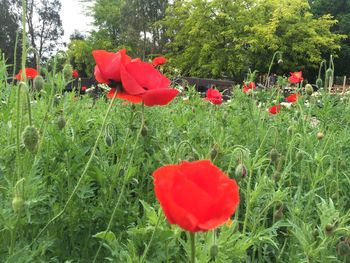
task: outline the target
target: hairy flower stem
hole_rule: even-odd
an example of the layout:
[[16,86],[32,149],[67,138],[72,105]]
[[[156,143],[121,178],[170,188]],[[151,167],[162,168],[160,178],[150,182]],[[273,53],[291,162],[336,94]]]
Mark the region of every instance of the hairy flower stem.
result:
[[195,233],[193,232],[190,233],[191,250],[191,261],[189,262],[194,263],[195,263],[195,256],[196,252],[195,248],[196,250],[195,245]]
[[277,54],[281,54],[279,55],[282,56],[282,52],[280,51],[276,51],[273,55],[268,71],[267,78],[265,84],[266,87],[269,87],[270,81],[269,79],[271,70]]
[[[141,125],[134,143],[132,151],[131,157],[127,165],[128,169],[123,178],[123,180],[121,190],[109,221],[104,237],[105,238],[107,234],[110,230],[114,219],[115,214],[120,203],[121,199],[124,194],[126,184],[127,180],[129,177],[128,172],[131,166],[138,143],[140,137],[145,124],[144,109],[144,105],[142,102],[141,121]],[[94,258],[93,263],[95,263],[98,257],[100,251],[102,247],[102,243],[100,243],[99,247],[96,253]],[[117,174],[119,173],[119,169],[118,168]]]
[[16,36],[14,49],[13,60],[13,65],[12,76],[12,80],[11,85],[13,84],[15,79],[14,77],[16,72],[17,60],[17,53],[18,41],[20,30],[19,28],[16,32]]
[[153,230],[149,243],[148,243],[146,248],[143,254],[139,263],[143,263],[147,254],[148,251],[151,245],[156,231],[157,231],[162,218],[162,214],[160,214],[161,209],[159,209],[158,214],[158,219],[156,225]]
[[17,178],[13,178],[16,179],[13,181],[18,181],[21,176],[21,169],[20,150],[20,121],[21,115],[20,117],[21,107],[21,85],[22,87],[21,83],[18,87],[17,92],[17,104],[16,123],[16,150],[17,168]]
[[46,230],[50,225],[63,215],[66,210],[68,206],[71,202],[79,187],[83,179],[86,174],[95,155],[99,140],[101,137],[105,129],[106,122],[114,102],[117,93],[115,93],[115,94],[111,101],[104,118],[103,121],[100,131],[97,137],[90,156],[88,162],[87,162],[83,171],[78,181],[69,197],[62,210],[55,216],[50,220],[47,223],[40,231],[31,243],[30,248]]

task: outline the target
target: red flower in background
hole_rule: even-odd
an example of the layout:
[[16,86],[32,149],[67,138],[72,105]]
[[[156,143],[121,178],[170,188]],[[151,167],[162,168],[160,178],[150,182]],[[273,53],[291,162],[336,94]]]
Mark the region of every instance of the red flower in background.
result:
[[73,78],[78,78],[79,76],[79,74],[77,70],[73,70],[72,75]]
[[218,104],[216,105],[222,104],[222,97],[221,93],[217,90],[213,88],[209,88],[207,91],[205,100],[209,101],[214,104]]
[[302,71],[298,71],[300,72],[290,72],[291,76],[288,79],[290,83],[294,84],[302,82],[304,80],[302,76]]
[[170,224],[177,224],[182,228],[191,232],[206,231],[216,228],[226,222],[235,211],[239,203],[239,189],[235,180],[231,179],[217,167],[208,160],[203,160],[192,162],[184,162],[178,165],[167,165],[158,169],[153,173],[155,190],[156,196]]
[[[144,102],[145,106],[166,105],[180,92],[170,87],[171,81],[163,75],[149,63],[143,62],[139,59],[132,59],[126,54],[126,50],[123,49],[115,53],[102,50],[93,51],[93,55],[96,62],[95,71],[95,77],[98,82],[108,84],[112,86],[111,91],[106,95],[110,98],[117,97],[135,103]],[[121,83],[122,88],[113,87],[113,83]]]
[[152,62],[153,66],[155,67],[159,65],[163,65],[163,64],[167,63],[167,59],[165,57],[161,56],[154,58]]
[[251,82],[248,84],[244,83],[243,92],[246,93],[250,90],[252,89],[256,89],[256,87],[255,82]]
[[[25,68],[25,74],[27,79],[34,79],[38,74],[37,70],[33,68]],[[20,70],[18,74],[15,77],[16,79],[20,81],[23,80],[22,77],[22,70]]]
[[273,114],[274,115],[280,112],[281,108],[281,106],[279,105],[275,105],[273,106],[268,109],[269,113]]
[[286,101],[290,103],[295,103],[300,95],[300,93],[294,93],[296,94],[292,94],[285,98]]
[[82,92],[85,92],[87,88],[85,87],[87,86],[82,86],[81,89]]

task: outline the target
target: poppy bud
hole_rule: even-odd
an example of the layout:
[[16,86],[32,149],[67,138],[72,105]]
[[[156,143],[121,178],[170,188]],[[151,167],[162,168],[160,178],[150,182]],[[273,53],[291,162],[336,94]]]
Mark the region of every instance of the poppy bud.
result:
[[303,160],[304,155],[303,152],[299,151],[296,156],[296,157],[299,162]]
[[213,260],[215,260],[216,256],[217,257],[219,250],[217,245],[215,244],[211,246],[210,251],[210,258]]
[[340,167],[341,169],[345,169],[347,165],[346,166],[346,161],[345,160],[341,160],[340,163]]
[[275,219],[278,220],[282,219],[284,215],[283,210],[283,206],[282,206],[276,210],[274,214]]
[[213,160],[217,157],[219,152],[218,145],[217,144],[213,145],[213,146],[210,153],[210,159]]
[[111,147],[113,144],[113,140],[112,136],[108,135],[106,135],[105,138],[105,142],[108,147]]
[[33,153],[35,152],[39,139],[39,134],[36,128],[32,126],[27,126],[23,132],[22,135],[23,142],[27,150]]
[[327,177],[334,175],[333,174],[333,167],[331,166],[327,169],[326,173]]
[[326,78],[330,79],[329,78],[333,75],[333,70],[330,68],[328,68],[326,72]]
[[316,84],[318,88],[322,88],[323,86],[323,82],[321,78],[319,78],[316,80]]
[[245,166],[243,165],[245,164],[239,163],[236,168],[235,170],[235,174],[236,178],[246,177],[247,173],[247,170]]
[[144,124],[141,131],[141,135],[144,137],[146,137],[148,133],[148,127],[145,125]]
[[279,65],[282,65],[284,63],[283,60],[284,59],[279,59],[278,62]]
[[294,131],[293,127],[291,126],[289,127],[288,127],[287,131],[287,135],[290,136],[292,136]]
[[314,91],[312,86],[310,84],[306,84],[305,89],[307,95],[312,95]]
[[327,235],[331,235],[333,233],[334,225],[330,224],[327,224],[325,227],[325,232]]
[[318,132],[317,134],[317,138],[318,140],[322,140],[324,138],[324,134],[322,132]]
[[272,162],[276,162],[277,161],[279,157],[279,153],[278,153],[277,149],[273,148],[270,152],[270,158]]
[[34,89],[38,92],[42,90],[44,86],[44,82],[45,84],[43,77],[41,75],[37,75],[34,79],[33,83],[34,87]]
[[276,171],[274,172],[272,177],[275,182],[278,182],[280,180],[281,174],[279,171]]
[[12,201],[12,205],[13,211],[17,214],[21,213],[22,209],[23,211],[24,202],[23,198],[19,195],[15,195],[15,196]]
[[312,233],[313,237],[316,239],[318,237],[319,233],[317,228],[315,228]]
[[338,243],[337,248],[337,252],[339,256],[344,257],[349,256],[350,254],[350,244],[346,241],[342,241]]
[[63,76],[65,80],[66,81],[70,80],[72,78],[73,72],[73,68],[71,64],[66,64],[63,69]]
[[65,127],[66,123],[66,121],[64,117],[65,116],[60,116],[57,121],[57,125],[60,130],[61,130]]
[[61,98],[61,96],[57,94],[54,96],[54,105],[57,106],[59,105]]

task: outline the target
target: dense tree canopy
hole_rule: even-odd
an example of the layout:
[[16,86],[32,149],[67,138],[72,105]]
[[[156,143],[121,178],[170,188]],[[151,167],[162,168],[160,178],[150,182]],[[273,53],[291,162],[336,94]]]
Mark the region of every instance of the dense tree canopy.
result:
[[336,22],[327,14],[316,19],[310,11],[310,6],[306,0],[288,0],[284,1],[274,0],[259,1],[255,0],[239,0],[235,1],[225,0],[195,0],[191,1],[176,1],[168,10],[164,23],[167,27],[167,33],[170,38],[169,46],[173,64],[180,68],[184,75],[207,77],[227,77],[232,78],[241,76],[242,73],[247,72],[249,68],[267,71],[269,61],[275,51],[279,50],[283,52],[285,62],[283,66],[284,70],[303,70],[307,68],[317,67],[323,56],[336,51],[340,48],[339,44],[341,36],[331,33],[330,29]]
[[343,34],[348,37],[342,41],[341,45],[341,49],[335,62],[336,70],[336,75],[350,75],[350,36],[350,0],[309,0],[313,13],[317,16],[321,16],[325,14],[330,14],[335,17],[338,21],[338,23],[332,27],[332,31],[338,33]]

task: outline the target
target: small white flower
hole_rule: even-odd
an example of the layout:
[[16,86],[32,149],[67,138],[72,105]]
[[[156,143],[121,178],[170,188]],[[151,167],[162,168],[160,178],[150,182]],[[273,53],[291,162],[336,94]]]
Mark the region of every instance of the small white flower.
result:
[[281,102],[280,105],[288,109],[291,109],[292,105],[292,103],[286,102]]

